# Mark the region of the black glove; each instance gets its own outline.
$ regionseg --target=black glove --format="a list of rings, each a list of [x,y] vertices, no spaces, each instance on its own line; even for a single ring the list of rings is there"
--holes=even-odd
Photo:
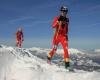
[[[60,16],[58,20],[59,21],[67,21],[67,18],[62,16]]]
[[[61,16],[60,16],[58,20],[58,21],[62,21],[62,28],[64,28],[65,24],[65,22],[69,22],[68,18]]]

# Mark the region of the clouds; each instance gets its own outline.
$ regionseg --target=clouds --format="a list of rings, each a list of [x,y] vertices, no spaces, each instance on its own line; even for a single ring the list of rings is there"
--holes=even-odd
[[[80,37],[82,38],[73,38],[75,39],[71,38],[69,41],[69,47],[72,47],[72,45],[74,49],[75,48],[77,47],[79,49],[96,49],[100,47],[99,44],[100,46],[100,40],[99,42],[100,38],[96,38],[90,37],[87,38],[83,37],[84,38]]]

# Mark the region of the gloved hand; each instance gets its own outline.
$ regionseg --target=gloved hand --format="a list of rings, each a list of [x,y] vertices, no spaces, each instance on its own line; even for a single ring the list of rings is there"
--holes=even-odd
[[[62,16],[60,16],[58,20],[59,21],[67,21],[67,18]]]
[[[62,21],[62,28],[64,28],[64,27],[67,21],[68,23],[69,21],[69,19],[65,17],[61,16],[60,16],[58,20],[59,22]]]

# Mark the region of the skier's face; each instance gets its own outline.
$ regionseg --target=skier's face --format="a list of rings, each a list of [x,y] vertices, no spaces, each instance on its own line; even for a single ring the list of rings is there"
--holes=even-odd
[[[61,16],[64,16],[65,17],[67,13],[66,11],[61,11],[60,15],[61,13]]]
[[[22,28],[19,28],[18,31],[22,31]]]

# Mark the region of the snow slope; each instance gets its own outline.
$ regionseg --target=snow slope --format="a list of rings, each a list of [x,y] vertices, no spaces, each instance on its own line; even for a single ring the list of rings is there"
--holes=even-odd
[[[58,50],[54,57],[52,61],[52,65],[47,64],[46,59],[46,57],[50,49],[37,48],[33,47],[35,48],[26,49],[22,48],[17,48],[4,46],[0,46],[0,80],[100,80],[100,64],[87,57],[86,58],[86,54],[84,57],[83,51],[81,54],[81,51],[77,50],[78,52],[78,54],[74,53],[74,51],[70,50],[69,49],[70,55],[70,56],[72,60],[71,62],[73,67],[75,71],[76,72],[68,72],[64,67],[63,62],[59,65],[56,63],[54,62],[59,61],[63,61],[63,54],[62,50]],[[71,53],[72,51],[73,53]],[[75,51],[76,53],[76,50]]]

